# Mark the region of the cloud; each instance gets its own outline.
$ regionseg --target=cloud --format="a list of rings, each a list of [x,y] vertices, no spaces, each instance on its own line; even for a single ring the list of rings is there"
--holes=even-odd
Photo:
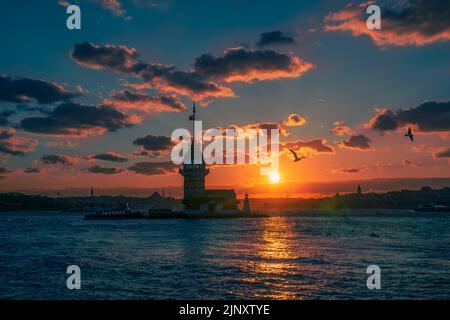
[[[448,10],[448,2],[441,0],[406,0],[396,2],[391,6],[382,6],[381,30],[371,30],[367,28],[366,23],[367,18],[366,9],[370,4],[377,3],[373,1],[358,4],[350,3],[343,10],[329,14],[325,19],[326,24],[324,28],[327,31],[349,31],[355,36],[368,35],[377,46],[422,46],[441,41],[446,41],[450,40],[450,10]]]
[[[450,102],[425,102],[416,107],[402,110],[402,108],[396,112],[386,109],[376,109],[377,114],[366,124],[366,126],[378,131],[386,131],[395,130],[400,127],[409,126],[414,126],[417,131],[426,132],[445,132],[450,131]]]
[[[109,153],[103,153],[95,155],[91,157],[93,159],[105,161],[116,162],[121,162],[119,163],[126,162],[129,160],[127,158],[117,153],[111,152],[107,152]]]
[[[248,82],[279,79],[284,78],[299,78],[315,67],[314,65],[295,56],[279,53],[272,50],[255,50],[239,47],[228,49],[225,51],[223,56],[215,57],[209,54],[205,54],[196,59],[194,65],[194,70],[199,74],[206,78],[220,81],[231,82]]]
[[[293,37],[287,35],[282,32],[277,30],[277,31],[268,32],[260,34],[260,38],[257,45],[260,46],[278,45],[285,44],[292,44],[295,42]]]
[[[290,127],[303,126],[305,123],[306,125],[306,119],[297,114],[290,114],[288,118],[284,123],[285,126]]]
[[[104,104],[113,106],[119,109],[127,110],[128,109],[137,110],[148,113],[152,113],[168,111],[171,112],[179,112],[187,109],[187,106],[175,97],[171,96],[151,96],[143,92],[123,90],[121,91],[113,91],[111,98],[103,101]]]
[[[127,75],[139,78],[144,80],[145,84],[129,84],[129,86],[138,89],[143,89],[154,88],[163,93],[176,93],[182,95],[193,97],[194,99],[201,100],[211,97],[234,97],[235,95],[231,89],[206,80],[194,72],[178,70],[173,66],[158,64],[149,64],[140,62],[136,59],[138,55],[136,49],[124,46],[108,45],[99,46],[89,42],[77,44],[71,54],[72,59],[82,66],[93,69],[105,69],[110,71],[123,73]]]
[[[136,163],[132,166],[127,169],[129,170],[139,174],[148,175],[162,175],[170,173],[177,172],[176,171],[178,167],[171,162],[140,162]]]
[[[2,167],[0,167],[0,175],[9,174],[13,172],[12,170]]]
[[[403,159],[401,162],[401,165],[404,166],[416,167],[420,167],[423,165],[419,162],[417,162],[417,163],[407,159]]]
[[[55,165],[72,166],[77,162],[76,158],[71,156],[61,155],[46,155],[41,158],[42,163],[46,164],[47,165]]]
[[[154,89],[163,94],[174,94],[188,96],[198,101],[205,101],[212,98],[225,97],[236,97],[232,89],[217,82],[248,82],[300,77],[315,67],[311,63],[304,61],[298,57],[279,53],[272,50],[253,50],[242,48],[227,49],[223,56],[217,57],[207,54],[201,56],[196,59],[192,68],[186,71],[178,70],[174,65],[152,64],[146,63],[138,60],[138,54],[136,49],[125,46],[109,45],[100,46],[89,42],[76,44],[71,54],[72,59],[82,66],[93,69],[102,69],[120,73],[143,80],[141,84],[129,83],[125,85],[138,90]],[[139,101],[145,100],[152,103],[158,102],[148,98],[140,97]],[[166,101],[161,101],[166,108],[168,103],[172,108],[174,103],[170,103]]]
[[[122,16],[126,13],[121,2],[118,0],[89,0],[97,3],[107,10],[111,12],[115,15],[118,16]]]
[[[9,111],[5,110],[6,111],[0,111],[0,126],[6,126],[10,124],[8,117],[9,117],[15,113],[13,111]]]
[[[24,173],[30,174],[34,174],[42,172],[40,171],[42,170],[38,167],[29,167],[24,169]]]
[[[33,152],[38,144],[37,140],[31,138],[21,137],[16,136],[16,131],[13,129],[9,129],[5,130],[0,130],[0,153],[10,155],[23,155],[27,153]]]
[[[300,140],[296,141],[286,142],[281,144],[282,148],[287,149],[291,149],[296,150],[305,149],[308,153],[313,154],[334,154],[335,152],[334,148],[332,146],[328,145],[326,140],[324,139],[313,139],[315,140],[304,141]]]
[[[362,170],[358,168],[349,168],[347,169],[341,169],[340,171],[343,173],[358,173]]]
[[[450,159],[450,148],[444,148],[446,149],[442,149],[434,153],[433,155],[435,159],[439,159],[446,158]]]
[[[83,67],[94,69],[104,69],[116,72],[129,72],[135,63],[137,62],[133,59],[137,57],[137,53],[136,49],[125,46],[117,45],[109,45],[99,46],[89,42],[78,44],[77,43],[70,55],[73,60]]]
[[[342,136],[353,133],[352,132],[352,130],[350,127],[346,126],[344,122],[342,121],[337,121],[333,123],[333,128],[330,129],[330,132],[337,136]]]
[[[174,65],[152,64],[146,63],[138,60],[138,54],[136,49],[125,46],[109,45],[100,46],[89,42],[76,44],[71,54],[72,59],[82,66],[93,69],[102,69],[120,73],[143,80],[141,84],[129,83],[125,85],[138,90],[153,88],[162,94],[174,94],[188,96],[198,101],[205,101],[212,98],[225,97],[236,97],[232,89],[217,82],[248,82],[301,77],[314,67],[311,63],[304,61],[298,57],[280,53],[270,50],[254,50],[242,48],[227,49],[223,56],[217,57],[207,54],[201,56],[196,59],[192,68],[186,71],[178,70]],[[155,103],[156,101],[147,97],[147,102]],[[163,102],[167,108],[168,100],[159,103]],[[145,97],[140,97],[140,102]],[[172,107],[174,103],[169,103]]]
[[[145,150],[150,151],[167,151],[173,147],[174,143],[172,142],[170,137],[163,136],[159,136],[147,135],[148,136],[137,138],[137,139],[133,141],[133,144],[137,146],[142,146]]]
[[[96,165],[95,166],[88,168],[88,171],[92,173],[101,174],[112,175],[120,173],[124,171],[123,169],[114,168],[110,167],[103,167]]]
[[[64,86],[58,83],[41,80],[37,80],[26,78],[13,79],[5,75],[0,75],[0,101],[15,103],[22,103],[34,100],[41,104],[47,104],[67,100],[78,95],[79,94],[73,94],[67,91]]]
[[[367,137],[366,136],[361,134],[362,135],[352,135],[346,140],[342,141],[339,145],[341,147],[349,149],[366,151],[371,149],[370,142],[371,144],[371,140]]]
[[[60,6],[67,7],[71,5],[72,4],[64,0],[58,0],[58,3]]]
[[[102,105],[94,106],[70,102],[64,103],[58,106],[45,117],[31,117],[23,119],[20,123],[20,127],[25,130],[33,133],[60,136],[64,136],[85,137],[85,136],[102,134],[107,131],[114,132],[123,128],[129,128],[140,122],[140,117],[129,115],[109,106]]]

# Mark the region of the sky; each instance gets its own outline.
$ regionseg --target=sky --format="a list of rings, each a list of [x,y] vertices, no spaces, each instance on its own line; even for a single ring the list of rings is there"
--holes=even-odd
[[[121,190],[145,188],[180,190],[182,178],[170,160],[170,135],[175,128],[190,128],[189,117],[193,100],[197,101],[197,117],[203,120],[203,128],[258,127],[274,126],[281,129],[280,182],[274,184],[253,165],[212,167],[207,180],[207,187],[234,187],[241,193],[250,190],[263,196],[321,194],[350,191],[359,183],[371,190],[407,188],[409,178],[414,188],[420,186],[421,179],[428,185],[441,187],[450,181],[450,6],[446,1],[422,0],[354,2],[346,1],[264,1],[90,0],[69,1],[47,0],[38,2],[17,0],[0,3],[0,175],[0,191],[23,191],[40,193],[44,190],[87,189]],[[372,3],[381,7],[381,30],[368,30],[366,9]],[[72,3],[81,8],[81,30],[68,30],[66,9]],[[289,148],[308,158],[294,164]],[[413,129],[414,143],[404,136],[409,127]]]

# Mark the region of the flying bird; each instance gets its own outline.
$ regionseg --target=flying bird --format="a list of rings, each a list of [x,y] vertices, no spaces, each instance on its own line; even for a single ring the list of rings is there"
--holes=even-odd
[[[294,162],[297,162],[303,159],[305,159],[307,158],[302,156],[300,157],[298,156],[296,152],[291,149],[288,150],[293,154],[294,158]]]
[[[404,135],[406,136],[404,137],[409,137],[412,143],[414,140],[414,136],[411,129],[412,128],[408,128],[408,133]]]

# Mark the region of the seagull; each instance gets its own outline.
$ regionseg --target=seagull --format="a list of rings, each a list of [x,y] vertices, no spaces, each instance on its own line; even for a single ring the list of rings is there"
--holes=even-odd
[[[298,157],[297,153],[291,149],[288,150],[293,154],[293,155],[295,159],[294,158],[294,162],[297,162],[303,159],[306,159],[306,157]]]
[[[406,136],[404,137],[409,137],[412,143],[414,140],[414,136],[411,129],[412,128],[408,128],[408,133],[404,135]]]

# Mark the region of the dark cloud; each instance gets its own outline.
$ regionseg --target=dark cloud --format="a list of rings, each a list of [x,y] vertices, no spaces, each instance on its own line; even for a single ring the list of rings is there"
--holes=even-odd
[[[86,42],[87,43],[77,44],[71,54],[72,59],[82,66],[94,69],[105,69],[126,74],[143,79],[145,84],[129,85],[136,88],[154,88],[162,92],[171,92],[192,97],[201,100],[208,97],[233,97],[234,95],[231,89],[205,80],[204,78],[193,72],[177,70],[174,66],[170,66],[159,64],[149,64],[140,62],[136,59],[138,55],[136,49],[124,46],[108,45],[101,46]]]
[[[142,150],[137,150],[133,152],[133,156],[138,157],[146,157],[151,155],[148,151]]]
[[[177,112],[182,111],[187,109],[187,106],[175,97],[171,96],[151,96],[143,92],[137,91],[121,90],[123,91],[113,91],[110,99],[105,100],[104,103],[120,109],[126,109],[139,110],[139,111],[151,113],[167,111]]]
[[[172,65],[152,64],[138,61],[136,49],[124,46],[108,45],[101,46],[86,42],[81,44],[77,44],[71,53],[71,57],[82,66],[94,69],[105,69],[126,74],[144,80],[144,84],[128,84],[128,86],[138,89],[145,89],[152,88],[165,94],[170,93],[188,96],[198,100],[204,100],[208,98],[227,97],[236,97],[232,89],[212,81],[223,81],[227,82],[242,81],[246,82],[300,77],[314,67],[311,63],[303,61],[298,57],[278,53],[271,50],[249,50],[242,48],[227,49],[222,57],[215,57],[211,55],[203,55],[196,59],[193,68],[187,71],[179,70]],[[174,103],[165,99],[158,101],[152,99],[151,103],[157,103],[174,108]],[[177,103],[175,109],[181,109],[181,105]],[[127,95],[127,99],[137,98]],[[138,98],[142,102],[142,96]]]
[[[34,174],[42,172],[40,171],[42,170],[38,167],[28,167],[30,168],[26,168],[25,167],[24,172],[28,174]]]
[[[92,156],[92,159],[107,161],[114,162],[120,162],[120,163],[129,161],[128,160],[128,159],[119,154],[110,152],[109,153],[105,153],[99,154]]]
[[[23,155],[30,152],[34,151],[38,143],[38,141],[34,139],[16,136],[16,131],[13,129],[9,129],[7,130],[0,130],[0,154],[15,155]]]
[[[367,137],[366,136],[361,134],[362,135],[352,135],[346,140],[345,140],[338,144],[342,147],[350,149],[361,150],[370,150],[371,148],[370,144],[371,140]]]
[[[175,172],[176,171],[178,167],[171,162],[139,162],[128,168],[128,170],[132,171],[139,174],[148,175],[163,175],[169,173]]]
[[[47,104],[67,100],[78,95],[79,94],[73,94],[67,91],[63,85],[57,83],[47,82],[47,81],[24,78],[13,79],[5,75],[0,75],[0,101],[4,101],[14,103],[22,103],[27,102],[33,99],[42,104]]]
[[[13,172],[12,170],[2,167],[0,167],[0,175],[8,174]]]
[[[149,87],[154,88],[162,92],[176,93],[181,95],[190,96],[200,100],[210,97],[234,97],[234,93],[231,89],[209,81],[195,72],[178,70],[173,66],[169,66],[157,64],[136,63],[130,70],[133,75],[143,79],[145,82],[144,87]],[[143,85],[136,85],[135,87],[139,88]]]
[[[112,175],[117,174],[123,172],[123,169],[108,167],[102,167],[97,165],[89,168],[88,167],[88,171],[92,173],[101,174]]]
[[[137,138],[137,139],[133,141],[133,144],[137,146],[142,146],[145,150],[150,151],[166,151],[173,147],[174,143],[172,142],[170,137],[163,136],[159,136],[147,135],[148,136]]]
[[[277,31],[262,33],[258,42],[258,46],[278,45],[285,44],[292,44],[295,42],[294,38],[290,36],[285,34],[282,32],[277,30]]]
[[[359,173],[361,170],[357,168],[350,168],[348,169],[341,169],[341,172],[344,173]]]
[[[448,1],[444,0],[405,0],[403,1],[394,1],[391,6],[382,5],[382,18],[381,22],[382,26],[382,30],[371,30],[366,27],[366,22],[367,18],[366,9],[370,3],[354,4],[350,4],[344,9],[338,12],[332,13],[325,18],[326,23],[325,30],[330,31],[340,30],[345,31],[350,31],[355,36],[368,35],[378,46],[384,46],[388,45],[401,46],[411,45],[420,46],[429,44],[440,41],[446,41],[450,40],[450,11]]]
[[[44,164],[51,165],[57,165],[70,166],[74,165],[76,161],[74,157],[62,155],[48,155],[42,157],[41,160]]]
[[[241,81],[247,82],[278,79],[281,78],[297,78],[309,71],[314,67],[311,63],[304,61],[297,57],[279,53],[272,50],[251,50],[243,48],[235,48],[226,50],[223,56],[217,57],[207,54],[201,56],[195,60],[194,67],[195,71],[204,77],[229,82]]]
[[[137,117],[128,115],[112,107],[103,105],[93,106],[70,102],[62,104],[57,107],[45,117],[31,117],[23,119],[20,123],[20,127],[27,131],[40,134],[74,136],[85,136],[104,133],[106,131],[114,132],[119,129],[132,127],[141,120]]]
[[[450,148],[445,148],[447,149],[443,149],[435,153],[434,152],[434,157],[437,158],[450,158]]]
[[[304,141],[301,140],[282,143],[282,148],[287,149],[299,150],[303,148],[306,149],[314,154],[334,154],[335,152],[334,148],[332,146],[328,145],[326,140],[324,139],[314,139],[316,140]]]
[[[417,130],[424,132],[441,132],[450,131],[450,102],[426,102],[416,107],[395,112],[388,109],[377,110],[377,114],[368,122],[367,126],[379,131],[384,131],[395,130],[399,127],[409,126],[415,126]]]
[[[94,69],[106,69],[117,72],[130,72],[131,68],[135,63],[134,58],[137,57],[137,52],[135,49],[124,46],[109,45],[99,46],[89,42],[78,44],[76,44],[71,54],[72,59],[82,66]]]
[[[12,111],[8,111],[4,110],[6,111],[0,111],[0,126],[6,126],[10,125],[10,123],[8,119],[10,116],[14,114],[14,112]]]

